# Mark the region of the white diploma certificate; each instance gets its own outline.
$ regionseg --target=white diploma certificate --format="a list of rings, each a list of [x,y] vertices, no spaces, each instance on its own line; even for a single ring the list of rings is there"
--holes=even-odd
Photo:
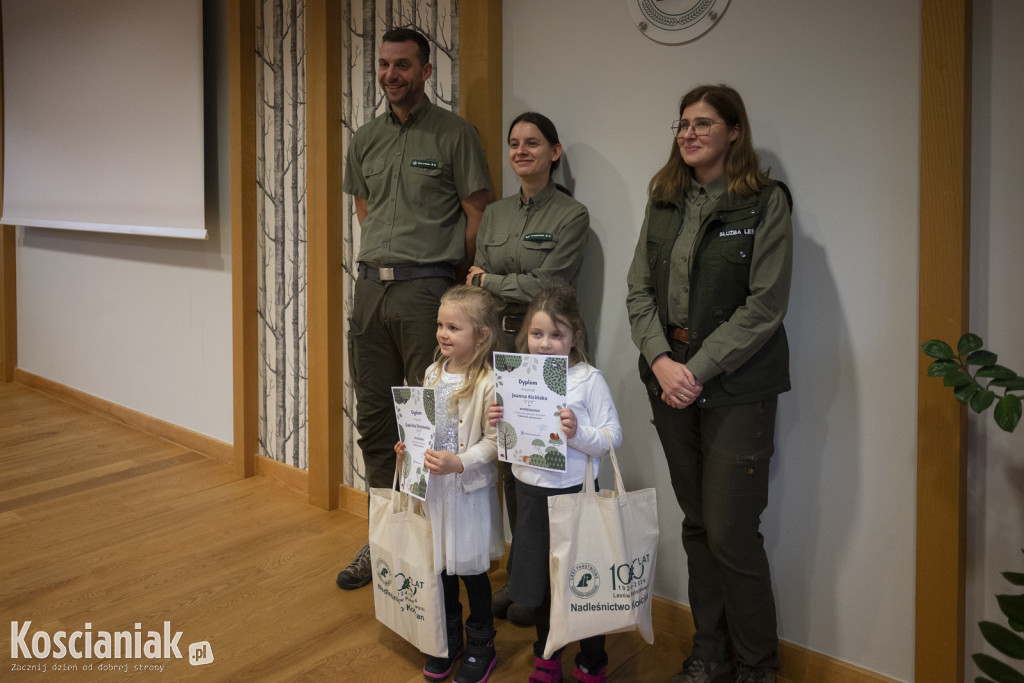
[[[498,459],[506,462],[564,472],[566,467],[566,438],[562,430],[558,411],[567,406],[566,393],[568,356],[535,355],[494,352],[495,401],[503,407],[503,420],[497,425]]]
[[[404,457],[399,477],[399,490],[425,501],[430,474],[424,465],[425,451],[434,447],[435,427],[435,392],[434,388],[414,387],[392,387],[399,438],[405,445]]]

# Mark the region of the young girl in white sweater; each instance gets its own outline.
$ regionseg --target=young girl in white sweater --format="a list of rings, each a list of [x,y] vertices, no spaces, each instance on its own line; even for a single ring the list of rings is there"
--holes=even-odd
[[[435,566],[443,568],[441,575],[446,616],[449,658],[428,656],[423,672],[429,680],[439,681],[448,678],[458,658],[466,655],[454,678],[457,683],[484,683],[496,664],[490,583],[487,574],[492,559],[501,559],[504,548],[496,486],[498,476],[496,464],[497,448],[495,428],[488,421],[488,407],[493,398],[492,354],[500,334],[496,312],[496,298],[482,288],[464,285],[451,288],[442,297],[437,317],[437,339],[439,344],[434,363],[427,369],[423,385],[437,389],[434,448],[426,450],[425,465],[430,474],[426,499],[434,535]],[[465,624],[466,644],[463,652],[462,606],[459,602],[459,577],[466,587],[470,614]],[[401,441],[394,448],[401,464],[405,448]]]

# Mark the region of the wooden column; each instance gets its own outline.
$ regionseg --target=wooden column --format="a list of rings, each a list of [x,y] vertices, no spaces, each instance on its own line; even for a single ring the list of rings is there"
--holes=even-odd
[[[501,177],[504,166],[504,129],[502,117],[502,0],[464,0],[460,3],[459,26],[459,70],[461,101],[459,114],[478,127],[488,163],[492,182],[492,200],[502,197]]]
[[[237,472],[244,477],[253,476],[258,443],[257,287],[257,245],[255,131],[255,0],[231,0],[229,8],[230,134],[233,353],[234,438],[233,464]]]
[[[308,418],[308,499],[311,504],[329,510],[337,508],[343,449],[343,336],[342,205],[341,183],[342,163],[341,138],[341,4],[331,0],[307,0],[305,5],[306,75],[307,270]]]
[[[972,4],[970,0],[922,0],[919,340],[938,338],[955,343],[969,327],[970,168],[971,144],[971,30]],[[967,412],[939,381],[924,374],[930,360],[919,354],[915,657],[915,679],[919,681],[964,681],[966,488]]]
[[[9,383],[13,381],[14,371],[17,364],[17,326],[16,303],[16,230],[14,226],[0,225],[0,382]],[[3,203],[3,161],[4,157],[3,136],[3,69],[2,20],[0,20],[0,207]]]

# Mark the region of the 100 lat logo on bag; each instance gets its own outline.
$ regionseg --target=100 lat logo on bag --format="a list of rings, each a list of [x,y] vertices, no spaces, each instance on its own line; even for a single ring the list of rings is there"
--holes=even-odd
[[[416,597],[419,589],[423,587],[424,583],[400,572],[393,575],[386,560],[382,558],[377,560],[375,570],[379,579],[375,584],[376,589],[399,605],[401,611],[407,611],[414,615],[417,620],[424,621],[424,608],[418,604]],[[393,582],[395,590],[391,590]]]
[[[646,554],[630,561],[609,566],[607,570],[611,585],[611,597],[605,601],[579,604],[575,601],[570,602],[570,610],[574,612],[583,611],[626,611],[641,607],[649,599],[650,577],[647,570],[650,560],[650,555]],[[597,594],[602,584],[601,574],[593,564],[583,562],[575,565],[569,575],[570,589],[574,596],[582,600],[588,600]]]

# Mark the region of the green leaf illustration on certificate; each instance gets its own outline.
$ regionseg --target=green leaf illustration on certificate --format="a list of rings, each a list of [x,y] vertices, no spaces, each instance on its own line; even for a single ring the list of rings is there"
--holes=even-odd
[[[405,452],[399,478],[399,490],[425,501],[430,474],[424,465],[425,451],[434,446],[435,426],[435,392],[434,388],[414,387],[392,387],[393,396],[400,441],[405,444]]]
[[[495,401],[503,408],[503,419],[497,426],[498,459],[506,462],[550,470],[566,471],[566,441],[558,411],[567,405],[566,395],[567,357],[494,352]]]

